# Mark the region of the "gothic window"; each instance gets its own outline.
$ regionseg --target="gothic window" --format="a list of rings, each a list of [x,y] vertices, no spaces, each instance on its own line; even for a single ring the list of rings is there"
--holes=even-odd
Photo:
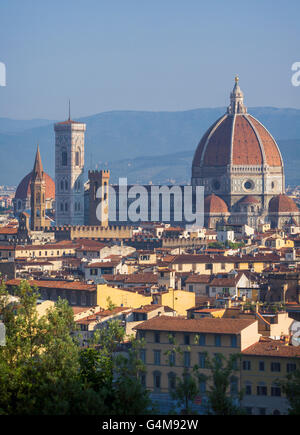
[[[39,203],[40,203],[40,195],[41,194],[37,193],[36,198],[36,202]]]
[[[62,166],[67,166],[67,154],[66,150],[63,150],[61,155],[62,161]]]
[[[75,164],[76,166],[80,166],[80,151],[76,151],[75,158]]]
[[[63,180],[61,180],[60,184],[60,188],[62,192],[64,189],[64,184]]]
[[[60,206],[60,210],[63,211],[64,209],[63,203],[61,203]]]
[[[80,211],[80,201],[78,204],[78,211]]]
[[[65,211],[68,211],[68,203],[65,203]]]
[[[65,190],[68,190],[68,182],[69,181],[65,180]]]
[[[75,202],[75,213],[77,210],[77,202]]]

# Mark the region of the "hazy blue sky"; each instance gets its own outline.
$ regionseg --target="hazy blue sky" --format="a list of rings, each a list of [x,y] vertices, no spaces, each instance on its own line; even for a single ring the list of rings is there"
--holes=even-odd
[[[300,107],[300,87],[293,87],[291,83],[291,64],[300,60],[300,0],[208,0],[15,0],[2,0],[0,8],[0,61],[5,63],[7,68],[7,87],[0,87],[0,116],[23,119],[34,118],[65,119],[67,110],[67,100],[71,98],[73,118],[111,110],[130,110],[173,111],[204,107],[227,106],[235,75],[239,74],[241,87],[245,94],[246,106]]]

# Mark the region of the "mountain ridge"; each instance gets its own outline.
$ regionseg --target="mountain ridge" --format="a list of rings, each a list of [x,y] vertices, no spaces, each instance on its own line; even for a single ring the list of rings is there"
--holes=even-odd
[[[180,166],[182,175],[183,163],[175,153],[194,152],[202,136],[210,125],[227,111],[225,107],[212,108],[192,109],[181,111],[133,111],[115,110],[73,119],[87,123],[85,155],[85,169],[111,166],[111,172],[113,176],[126,176],[125,172],[113,174],[113,171],[125,170],[124,161],[128,160],[127,165],[132,160],[139,158],[140,165],[146,167],[149,173],[146,179],[156,182],[157,176],[150,171],[149,162],[153,159],[153,164],[164,155],[168,156],[169,162],[163,160],[164,164],[160,172],[165,173],[165,177],[159,176],[158,178],[181,180],[183,175],[176,176],[176,166]],[[44,167],[48,174],[54,177],[54,134],[53,125],[55,121],[42,119],[26,120],[9,120],[0,117],[0,146],[4,157],[0,165],[0,184],[17,184],[26,174],[32,170],[36,148],[39,143]],[[248,108],[248,112],[258,119],[267,128],[278,143],[285,162],[287,183],[291,180],[297,181],[296,167],[300,161],[300,109],[268,107],[254,107]],[[128,174],[132,178],[134,172],[129,165]],[[191,165],[191,159],[188,158],[187,165]],[[168,169],[172,170],[168,177]],[[173,155],[174,161],[170,161]]]

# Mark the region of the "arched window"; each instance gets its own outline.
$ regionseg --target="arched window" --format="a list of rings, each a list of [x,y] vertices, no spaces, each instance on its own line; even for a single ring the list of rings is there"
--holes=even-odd
[[[65,180],[65,190],[68,190],[68,182],[69,181]]]
[[[63,191],[64,189],[64,184],[63,180],[61,180],[60,185],[60,190]]]
[[[65,211],[68,211],[68,203],[66,201],[65,206]]]
[[[61,154],[62,166],[67,166],[67,151],[65,150],[63,150]]]
[[[75,154],[75,164],[76,166],[80,166],[80,152],[78,149]]]
[[[80,202],[78,202],[78,211],[80,211]]]
[[[77,202],[75,202],[75,213],[77,210]]]
[[[60,205],[60,210],[63,211],[64,210],[64,206],[62,202]]]

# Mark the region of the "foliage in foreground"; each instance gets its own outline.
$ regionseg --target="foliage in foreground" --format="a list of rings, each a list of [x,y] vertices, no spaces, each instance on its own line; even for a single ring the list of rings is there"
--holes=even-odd
[[[76,330],[71,308],[65,300],[60,300],[43,316],[37,316],[36,303],[39,295],[36,289],[32,289],[27,282],[23,282],[14,291],[21,301],[17,304],[8,303],[8,293],[3,285],[0,290],[0,311],[2,320],[6,327],[6,346],[0,346],[0,414],[55,415],[69,415],[136,414],[149,413],[151,403],[147,393],[139,381],[139,375],[143,368],[137,356],[138,341],[132,340],[128,356],[116,355],[117,348],[124,339],[124,331],[117,321],[111,321],[106,328],[102,329],[90,348],[81,349],[71,335]]]

